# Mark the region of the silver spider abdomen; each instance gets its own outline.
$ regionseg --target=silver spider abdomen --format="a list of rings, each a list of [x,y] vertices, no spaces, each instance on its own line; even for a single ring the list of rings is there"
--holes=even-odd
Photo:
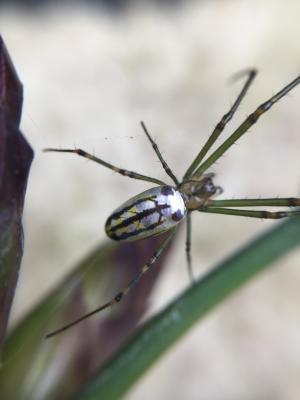
[[[106,233],[112,240],[133,241],[160,234],[168,230],[176,225],[184,219],[186,214],[186,209],[184,201],[180,192],[172,186],[165,185],[152,188],[130,199],[121,206],[115,210],[107,220],[105,226]]]

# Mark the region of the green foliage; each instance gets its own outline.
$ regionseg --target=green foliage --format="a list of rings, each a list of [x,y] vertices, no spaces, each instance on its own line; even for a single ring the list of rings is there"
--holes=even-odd
[[[107,400],[117,399],[133,385],[136,381],[152,364],[156,360],[193,325],[238,288],[260,272],[267,268],[272,263],[300,244],[300,218],[287,220],[261,235],[210,271],[205,277],[187,290],[157,315],[147,322],[124,348],[110,361],[103,367],[77,398],[87,400],[103,398]]]
[[[198,321],[239,287],[300,243],[300,218],[294,218],[285,221],[257,238],[211,270],[205,277],[189,288],[162,311],[148,321],[133,336],[133,329],[126,333],[126,326],[132,317],[130,308],[118,305],[110,315],[100,321],[94,318],[53,339],[45,340],[44,336],[50,326],[64,323],[75,311],[80,313],[85,312],[85,308],[78,310],[78,305],[87,302],[86,308],[91,308],[90,296],[97,305],[102,298],[94,298],[93,291],[103,292],[108,280],[113,278],[109,271],[112,267],[112,260],[115,259],[118,246],[100,246],[77,267],[74,273],[67,277],[62,284],[38,305],[10,335],[6,343],[3,364],[0,374],[0,398],[28,399],[32,398],[55,399],[59,396],[83,399],[119,399],[157,359]],[[110,344],[112,334],[117,331],[131,340],[127,343],[122,339],[107,357],[98,358]],[[89,374],[84,374],[82,361],[86,367],[92,362],[97,367],[89,371],[94,377],[91,381]],[[80,277],[84,279],[78,294],[78,282]],[[50,383],[45,384],[51,373],[55,375]],[[53,317],[61,322],[53,323]],[[85,379],[79,379],[81,374]],[[63,303],[63,310],[59,305]]]

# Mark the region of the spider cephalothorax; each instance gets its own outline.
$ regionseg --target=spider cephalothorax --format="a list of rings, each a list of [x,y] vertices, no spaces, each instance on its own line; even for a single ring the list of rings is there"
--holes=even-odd
[[[191,243],[191,212],[196,211],[246,217],[275,219],[300,215],[300,210],[283,211],[249,210],[242,207],[256,207],[260,206],[277,207],[300,207],[300,198],[271,198],[215,200],[212,198],[223,192],[220,186],[215,186],[213,182],[214,174],[204,172],[209,168],[258,120],[261,115],[267,111],[279,100],[300,83],[300,75],[267,101],[263,103],[252,113],[243,122],[210,156],[206,157],[212,147],[239,106],[256,74],[255,70],[251,69],[242,72],[239,76],[247,75],[247,79],[239,95],[231,108],[222,118],[196,157],[187,170],[180,183],[162,156],[156,144],[142,122],[143,129],[168,176],[173,180],[175,186],[170,186],[161,180],[117,167],[80,149],[46,149],[46,151],[75,153],[83,157],[94,161],[120,174],[136,179],[154,183],[158,185],[130,199],[111,214],[106,223],[106,231],[109,237],[115,240],[124,240],[131,241],[157,235],[169,231],[169,235],[164,239],[149,261],[142,267],[138,275],[133,278],[126,287],[105,304],[98,308],[57,330],[50,333],[47,337],[53,336],[98,312],[107,308],[120,301],[135,285],[140,279],[151,267],[162,253],[175,234],[178,224],[185,219],[187,224],[186,249],[189,275],[193,280],[190,251]]]
[[[220,186],[215,186],[213,180],[215,173],[207,173],[209,174],[197,175],[193,175],[189,180],[184,180],[178,187],[179,191],[181,192],[185,202],[186,206],[189,211],[200,210],[202,206],[207,206],[211,198],[221,194],[223,190]]]

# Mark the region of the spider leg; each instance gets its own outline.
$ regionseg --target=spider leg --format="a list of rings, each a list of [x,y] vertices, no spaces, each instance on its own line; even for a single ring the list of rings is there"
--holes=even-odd
[[[188,273],[190,280],[192,284],[196,281],[195,280],[192,267],[191,254],[191,212],[188,211],[186,217],[186,255],[187,261]]]
[[[219,123],[216,126],[214,130],[202,148],[197,156],[188,169],[183,178],[184,181],[193,175],[193,171],[198,167],[205,156],[210,149],[216,141],[224,129],[227,123],[231,120],[233,116],[240,104],[247,92],[255,77],[258,72],[254,69],[250,69],[248,70],[242,71],[234,77],[234,79],[239,78],[246,74],[248,77],[241,91],[233,105],[229,111],[225,114],[223,116]]]
[[[158,185],[164,185],[166,184],[162,181],[152,177],[147,176],[131,171],[119,168],[93,155],[81,149],[61,149],[51,148],[47,148],[43,150],[46,152],[55,152],[74,153],[78,155],[93,161],[118,173],[124,176],[127,176],[134,179],[145,181],[152,182]]]
[[[228,215],[241,216],[264,219],[279,219],[283,218],[296,216],[300,216],[300,210],[286,211],[280,211],[272,212],[264,210],[257,211],[253,210],[241,210],[228,208],[216,207],[203,207],[197,210],[201,212],[221,214]]]
[[[193,174],[201,174],[205,171],[221,157],[227,150],[230,147],[246,132],[247,132],[250,127],[255,124],[261,115],[267,111],[277,102],[289,92],[296,86],[300,83],[300,76],[299,76],[291,82],[268,100],[260,105],[253,113],[249,115],[243,123],[233,132],[231,136],[210,155],[196,170]]]
[[[141,121],[141,125],[154,150],[160,161],[165,171],[174,182],[177,187],[179,184],[179,183],[176,177],[166,162],[161,154],[157,145],[151,136],[145,125],[143,121]]]
[[[125,288],[116,295],[108,302],[94,310],[88,313],[73,321],[58,329],[47,334],[46,338],[52,337],[70,328],[80,322],[99,312],[103,311],[104,309],[108,308],[121,301],[128,293],[139,281],[145,273],[149,271],[156,261],[161,255],[167,246],[174,236],[176,231],[177,227],[171,230],[169,235],[162,241],[158,248],[153,254],[150,260],[142,267],[140,271],[128,284]]]
[[[249,207],[266,206],[285,207],[283,206],[291,207],[295,207],[300,206],[300,198],[258,198],[256,199],[241,199],[219,200],[210,200],[205,204],[210,207],[226,207],[230,206],[237,207]]]

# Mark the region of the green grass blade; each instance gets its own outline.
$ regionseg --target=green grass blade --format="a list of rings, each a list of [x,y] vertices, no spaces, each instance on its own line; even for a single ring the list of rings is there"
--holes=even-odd
[[[124,302],[103,313],[90,318],[67,331],[50,339],[45,340],[45,335],[55,329],[101,305],[114,295],[137,274],[144,262],[148,261],[163,239],[160,235],[145,241],[130,243],[114,243],[110,241],[99,245],[78,263],[76,268],[71,272],[15,327],[6,339],[0,372],[0,399],[20,399],[24,400],[41,399],[47,400],[73,398],[87,382],[89,377],[121,347],[135,331],[136,326],[147,308],[150,293],[163,268],[174,241],[168,247],[155,264],[155,273],[148,274]],[[50,383],[45,385],[50,375],[52,376]]]
[[[78,396],[77,400],[85,400],[100,399],[111,400],[120,398],[155,361],[198,320],[214,307],[251,278],[268,267],[274,261],[281,257],[300,244],[300,218],[287,220],[261,235],[210,271],[207,275],[187,290],[162,311],[146,323],[127,345],[109,362],[105,365]]]

